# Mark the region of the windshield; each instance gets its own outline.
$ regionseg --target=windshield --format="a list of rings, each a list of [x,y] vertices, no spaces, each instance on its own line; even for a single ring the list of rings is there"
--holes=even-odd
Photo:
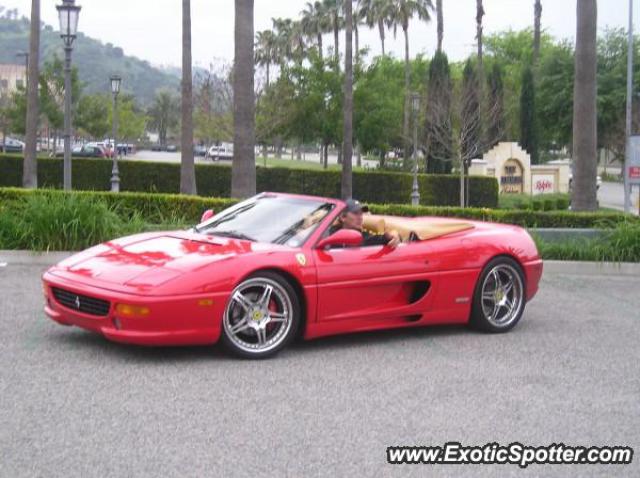
[[[195,231],[200,233],[239,238],[253,241],[283,244],[293,247],[300,247],[332,209],[335,205],[318,200],[264,194],[251,198],[221,212],[217,214],[212,218],[195,227]]]

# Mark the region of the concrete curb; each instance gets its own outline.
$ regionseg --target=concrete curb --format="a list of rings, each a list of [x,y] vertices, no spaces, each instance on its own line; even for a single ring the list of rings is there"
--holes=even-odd
[[[548,260],[544,262],[544,273],[576,275],[632,276],[640,277],[640,263],[585,262],[575,261],[560,261]],[[37,253],[29,251],[16,251],[0,250],[0,268],[3,264],[24,265],[32,265],[49,266],[54,264],[73,254],[73,252],[49,252]]]
[[[55,264],[60,261],[73,254],[73,252],[38,252],[19,250],[0,250],[0,265],[5,263],[17,265],[37,265],[48,266]]]
[[[561,274],[576,275],[594,275],[617,276],[631,276],[640,277],[640,263],[624,263],[602,262],[561,261],[548,260],[544,262],[543,273]]]

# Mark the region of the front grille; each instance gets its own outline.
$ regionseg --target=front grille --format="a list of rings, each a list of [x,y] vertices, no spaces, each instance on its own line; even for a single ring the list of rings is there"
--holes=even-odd
[[[60,288],[53,287],[52,290],[54,296],[59,303],[67,308],[91,315],[100,316],[107,316],[111,305],[108,301],[74,293]]]

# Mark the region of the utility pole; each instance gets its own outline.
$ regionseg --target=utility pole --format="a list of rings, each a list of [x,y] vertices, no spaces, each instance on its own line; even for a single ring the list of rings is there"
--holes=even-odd
[[[632,130],[632,106],[633,84],[633,56],[634,52],[633,39],[633,0],[629,0],[629,14],[628,39],[627,83],[626,114],[626,127],[625,138],[626,142],[625,155],[625,162],[623,174],[624,180],[624,212],[629,214],[631,205],[631,187],[628,175],[628,167],[631,161],[631,143],[630,145]]]

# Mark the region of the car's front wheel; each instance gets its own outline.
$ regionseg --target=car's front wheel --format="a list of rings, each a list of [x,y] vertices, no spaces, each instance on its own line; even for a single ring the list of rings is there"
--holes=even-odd
[[[300,322],[301,311],[299,299],[293,287],[280,275],[270,272],[262,272],[246,279],[235,288],[230,297],[224,313],[222,340],[226,347],[235,354],[245,358],[266,358],[274,355],[286,346],[294,337]]]
[[[509,257],[497,257],[487,264],[480,276],[474,294],[470,323],[477,328],[489,332],[506,332],[515,326],[522,316],[526,301],[524,276],[518,263]]]

